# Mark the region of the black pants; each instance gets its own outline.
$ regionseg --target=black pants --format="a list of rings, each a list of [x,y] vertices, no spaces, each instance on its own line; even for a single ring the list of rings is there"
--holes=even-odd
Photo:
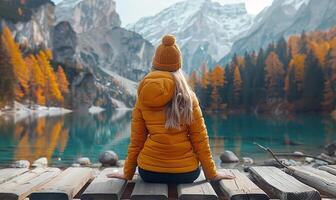
[[[198,177],[200,174],[200,169],[199,167],[195,170],[191,172],[181,173],[162,173],[149,171],[142,169],[139,166],[138,168],[139,174],[141,177],[145,182],[156,183],[172,183],[176,184],[187,183],[191,183],[195,181]]]

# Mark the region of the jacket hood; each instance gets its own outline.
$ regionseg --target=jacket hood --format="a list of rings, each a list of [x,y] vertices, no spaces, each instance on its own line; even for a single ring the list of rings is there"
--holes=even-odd
[[[154,71],[152,72],[151,72],[143,79],[139,85],[138,92],[138,99],[140,102],[142,104],[149,107],[161,107],[167,104],[173,97],[175,90],[175,81],[171,73],[170,72],[160,71]]]

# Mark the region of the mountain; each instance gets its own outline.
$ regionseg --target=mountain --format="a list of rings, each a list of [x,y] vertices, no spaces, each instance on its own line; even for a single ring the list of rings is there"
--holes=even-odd
[[[41,49],[47,48],[52,49],[53,55],[52,65],[56,68],[58,65],[62,65],[71,84],[71,91],[65,103],[68,106],[75,110],[80,110],[87,111],[90,106],[99,106],[107,109],[111,109],[121,107],[132,107],[135,100],[137,81],[146,73],[150,70],[150,64],[154,51],[154,47],[140,35],[131,31],[121,28],[119,16],[116,12],[115,7],[115,2],[111,0],[83,0],[79,1],[69,0],[64,1],[56,7],[50,0],[17,0],[11,1],[8,0],[4,1],[0,1],[0,11],[6,7],[13,6],[12,10],[16,12],[8,12],[0,14],[0,32],[2,27],[8,26],[12,32],[15,39],[22,48],[24,57],[27,53],[36,52]]]
[[[78,33],[86,32],[95,28],[110,27],[114,26],[119,27],[121,23],[119,16],[116,11],[116,4],[114,1],[104,0],[65,0],[57,5],[56,9],[57,23],[63,21],[69,21],[75,31]]]
[[[140,35],[134,32],[120,27],[120,19],[115,9],[116,6],[114,1],[108,0],[65,0],[56,6],[56,13],[57,21],[63,20],[68,21],[78,34],[78,53],[84,64],[91,68],[96,68],[98,67],[102,69],[95,72],[108,71],[110,75],[115,73],[120,79],[120,76],[133,81],[132,86],[139,80],[150,70],[152,57],[154,53],[154,47]],[[128,93],[135,93],[130,91]]]
[[[43,0],[29,1],[25,4],[21,4],[19,0],[15,0],[13,1],[4,1],[0,2],[0,29],[4,26],[8,26],[11,30],[15,36],[15,39],[21,44],[26,44],[29,48],[34,49],[38,48],[40,46],[51,47],[51,39],[50,30],[52,29],[54,20],[54,5],[51,1],[47,0]],[[16,11],[21,10],[21,15]]]
[[[273,41],[276,41],[283,36],[287,37],[294,34],[299,34],[303,31],[324,30],[332,27],[336,25],[336,0],[274,0],[271,6],[266,8],[259,14],[255,18],[253,26],[247,31],[243,33],[239,39],[233,45],[231,53],[220,61],[223,63],[235,53],[241,54],[247,51],[257,50],[261,47],[264,47]]]
[[[184,70],[188,72],[199,67],[202,63],[207,62],[211,65],[228,53],[231,49],[232,44],[240,33],[248,29],[252,24],[253,17],[247,13],[245,5],[241,3],[235,4],[230,4],[222,5],[217,2],[213,2],[210,0],[187,0],[175,4],[165,9],[156,15],[140,19],[139,21],[126,27],[128,29],[139,33],[153,44],[158,45],[162,36],[168,33],[176,35],[179,44],[184,57]]]

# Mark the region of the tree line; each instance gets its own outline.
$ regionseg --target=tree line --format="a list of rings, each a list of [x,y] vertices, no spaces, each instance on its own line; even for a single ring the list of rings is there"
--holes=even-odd
[[[243,55],[234,55],[230,62],[224,67],[217,65],[213,69],[209,70],[206,63],[201,66],[199,71],[195,71],[190,75],[189,82],[198,95],[203,108],[211,110],[234,109],[241,109],[247,111],[253,111],[257,109],[262,112],[276,105],[281,106],[293,112],[326,111],[331,111],[335,106],[336,78],[336,27],[327,31],[303,32],[299,35],[290,36],[287,40],[283,37],[276,42],[270,43],[266,49],[261,48],[258,52],[247,52]]]
[[[49,106],[53,105],[58,106],[63,106],[65,97],[69,92],[69,83],[62,66],[58,65],[56,69],[54,69],[51,63],[53,57],[51,49],[42,49],[35,53],[28,53],[24,55],[23,54],[18,43],[16,43],[10,30],[7,26],[2,29],[0,44],[0,105],[5,105],[12,104],[15,100],[21,102],[28,103],[31,107],[34,103],[36,104]]]

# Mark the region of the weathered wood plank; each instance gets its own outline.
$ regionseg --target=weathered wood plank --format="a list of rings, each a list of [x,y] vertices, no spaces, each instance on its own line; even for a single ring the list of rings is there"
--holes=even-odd
[[[85,185],[93,176],[92,169],[88,168],[68,168],[50,182],[37,190],[31,194],[30,199],[31,200],[71,200]]]
[[[217,200],[218,198],[216,193],[209,182],[206,180],[203,171],[199,174],[201,175],[196,179],[194,183],[186,184],[180,184],[177,186],[178,198],[178,199],[183,200]]]
[[[306,166],[304,166],[300,167],[290,167],[295,171],[290,174],[302,182],[310,186],[315,188],[321,192],[321,193],[326,195],[330,197],[336,197],[336,176],[333,175],[325,171],[320,170],[312,167]]]
[[[107,168],[100,173],[98,177],[94,179],[92,183],[89,186],[84,192],[81,197],[82,200],[116,200],[120,199],[123,192],[124,191],[127,184],[127,181],[119,179],[113,178],[107,178],[106,175],[117,171],[122,171],[122,169],[120,168]]]
[[[289,175],[277,168],[273,167],[251,167],[250,170],[252,176],[258,186],[262,189],[272,198],[283,200],[320,200],[321,198],[319,192],[313,188],[306,185],[297,180],[293,177]]]
[[[319,167],[319,169],[330,173],[334,175],[336,175],[336,165],[325,165],[327,166],[323,166]]]
[[[222,180],[219,182],[220,188],[227,196],[229,200],[247,200],[245,199],[254,200],[268,200],[269,198],[266,193],[262,190],[256,185],[244,174],[235,169],[228,169],[226,170],[220,170],[220,171],[229,175],[232,175],[236,177],[235,179],[226,179]]]
[[[29,171],[29,169],[23,168],[8,168],[6,169],[1,169],[0,172],[0,184],[4,183],[28,171]]]
[[[38,168],[31,171],[25,173],[11,180],[0,185],[0,199],[11,200],[20,200],[24,199],[30,194],[37,189],[43,185],[47,183],[57,176],[59,173],[60,175],[60,169],[56,168],[48,168],[44,169],[40,168]]]
[[[135,186],[131,195],[131,200],[168,200],[168,186],[167,184],[149,183],[143,181],[140,176],[137,176],[135,180]]]

